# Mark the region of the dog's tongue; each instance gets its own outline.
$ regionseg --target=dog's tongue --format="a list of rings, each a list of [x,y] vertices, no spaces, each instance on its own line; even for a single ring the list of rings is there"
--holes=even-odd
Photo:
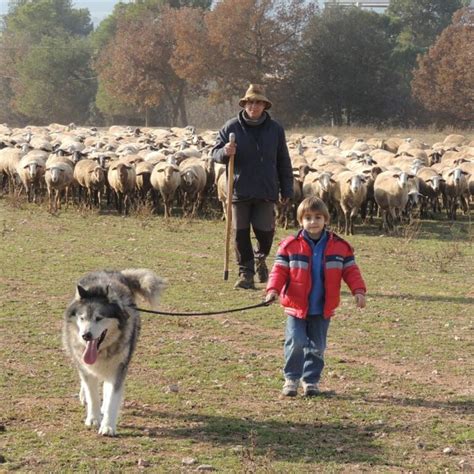
[[[83,354],[83,359],[85,363],[90,365],[95,363],[97,359],[98,353],[97,347],[98,345],[98,339],[93,339],[95,340],[89,341],[87,343],[86,348]]]

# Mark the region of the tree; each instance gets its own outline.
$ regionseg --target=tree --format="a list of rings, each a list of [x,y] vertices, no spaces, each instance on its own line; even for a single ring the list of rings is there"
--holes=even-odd
[[[389,93],[393,80],[388,65],[391,48],[386,26],[386,19],[378,14],[361,10],[357,8],[333,8],[325,10],[323,14],[314,18],[306,30],[303,46],[295,57],[291,74],[287,82],[286,93],[281,96],[290,99],[285,108],[298,112],[291,117],[295,122],[303,119],[323,117],[330,118],[336,125],[341,125],[344,121],[349,125],[354,120],[369,122],[386,118],[389,113],[388,109]]]
[[[450,26],[446,28],[426,54],[418,58],[418,66],[414,73],[412,84],[414,97],[420,101],[424,107],[435,114],[441,121],[455,123],[461,125],[472,125],[474,121],[474,8],[466,8],[456,13]]]
[[[174,47],[173,26],[174,17],[172,10],[168,7],[163,7],[159,16],[150,15],[150,11],[144,10],[140,14],[132,18],[124,16],[118,20],[117,29],[113,40],[101,53],[96,65],[100,80],[108,93],[122,102],[130,105],[145,113],[145,120],[148,125],[148,115],[150,108],[159,106],[164,100],[168,102],[172,109],[172,116],[173,124],[177,123],[179,118],[183,125],[187,124],[185,105],[186,82],[177,76],[170,64],[170,58]]]
[[[412,72],[416,64],[417,55],[425,53],[442,30],[450,23],[453,13],[468,3],[469,0],[391,0],[390,5],[386,13],[390,21],[390,29],[393,40],[393,49],[391,61],[393,72],[397,77],[396,94],[399,98],[394,108],[394,113],[405,118],[405,125],[409,125],[408,121],[415,120],[419,121],[422,115],[422,111],[412,99],[411,88]]]
[[[14,104],[17,111],[39,123],[49,123],[56,120],[61,123],[78,122],[83,122],[87,120],[90,102],[96,87],[96,80],[89,64],[90,60],[90,47],[87,39],[67,37],[63,39],[59,38],[44,37],[39,44],[31,48],[26,56],[17,66],[18,77],[13,86],[15,94]]]
[[[267,84],[270,92],[287,73],[292,52],[297,48],[303,28],[314,12],[314,7],[306,4],[305,0],[222,0],[210,12],[181,10],[181,21],[175,21],[177,46],[173,56],[173,64],[179,75],[194,85],[213,87],[213,97],[218,100],[239,94],[252,82]]]
[[[0,100],[9,104],[13,114],[22,113],[26,119],[64,121],[84,119],[83,111],[88,108],[94,94],[95,82],[90,80],[91,74],[88,64],[90,55],[86,37],[93,30],[88,9],[73,9],[71,0],[17,0],[9,2],[9,12],[4,19],[4,26],[0,40],[0,69],[3,74],[0,94],[5,94]],[[71,92],[70,83],[76,83],[77,92]],[[63,113],[67,110],[72,111],[72,115],[68,117]],[[39,111],[43,111],[46,115],[38,115]],[[76,74],[75,78],[67,74]],[[87,85],[82,83],[87,79]]]

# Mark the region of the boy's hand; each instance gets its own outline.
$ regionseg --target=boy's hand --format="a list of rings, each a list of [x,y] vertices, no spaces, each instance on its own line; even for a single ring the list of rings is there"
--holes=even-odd
[[[277,297],[278,297],[278,293],[274,291],[270,291],[266,294],[265,301],[271,304],[276,301]]]
[[[359,293],[358,293],[354,296],[356,307],[361,309],[366,307],[366,301],[365,294]]]

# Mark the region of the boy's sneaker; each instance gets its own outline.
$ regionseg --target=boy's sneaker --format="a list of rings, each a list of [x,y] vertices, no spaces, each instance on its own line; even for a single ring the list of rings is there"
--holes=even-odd
[[[254,279],[253,275],[249,274],[241,274],[238,279],[234,286],[234,289],[255,289]]]
[[[308,383],[304,382],[302,383],[303,389],[303,396],[307,397],[318,396],[320,392],[319,387],[317,383]]]
[[[298,386],[299,384],[297,380],[286,379],[282,390],[282,395],[290,397],[293,397],[297,395]]]
[[[268,281],[269,272],[265,261],[265,257],[261,257],[256,259],[256,272],[260,283],[264,283]]]

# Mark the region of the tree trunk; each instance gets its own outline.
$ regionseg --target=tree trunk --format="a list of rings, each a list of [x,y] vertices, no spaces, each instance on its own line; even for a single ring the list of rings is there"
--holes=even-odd
[[[188,124],[186,105],[184,90],[184,87],[183,87],[178,98],[178,103],[180,118],[181,126],[185,128]]]

